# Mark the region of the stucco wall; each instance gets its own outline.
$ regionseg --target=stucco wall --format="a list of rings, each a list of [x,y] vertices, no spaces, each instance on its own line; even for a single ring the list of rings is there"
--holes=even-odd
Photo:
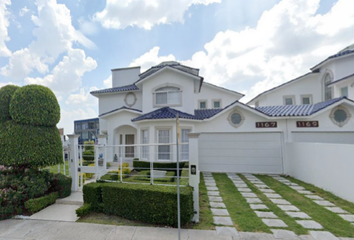
[[[119,108],[123,106],[129,107],[130,106],[127,106],[124,101],[125,97],[129,92],[124,92],[120,93],[117,93],[102,95],[99,98],[99,115],[113,110]],[[142,93],[139,91],[135,91],[131,93],[134,93],[137,99],[135,105],[131,106],[130,107],[133,108],[141,110],[142,108]]]
[[[286,143],[287,165],[286,173],[298,179],[315,185],[331,192],[349,201],[354,202],[354,189],[347,184],[354,182],[354,176],[353,171],[354,167],[354,163],[352,155],[353,149],[353,145],[337,144],[311,143]]]

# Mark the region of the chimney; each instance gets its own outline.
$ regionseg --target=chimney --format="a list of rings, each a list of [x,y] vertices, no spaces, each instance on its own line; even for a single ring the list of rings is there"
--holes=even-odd
[[[139,67],[119,68],[110,70],[112,71],[112,87],[119,87],[133,84],[135,82],[139,79],[140,69],[140,65]]]

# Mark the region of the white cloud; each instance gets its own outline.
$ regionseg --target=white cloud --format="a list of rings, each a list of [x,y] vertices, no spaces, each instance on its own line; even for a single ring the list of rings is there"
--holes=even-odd
[[[89,35],[93,35],[97,34],[99,30],[97,25],[98,24],[92,21],[87,21],[82,17],[78,19],[78,23],[80,24],[80,31],[84,34]]]
[[[42,78],[39,77],[35,78],[31,78],[29,77],[25,78],[25,84],[39,84],[47,86],[51,88],[56,94],[61,93],[69,93],[79,89],[81,87],[82,77],[84,73],[92,70],[97,67],[97,62],[90,57],[86,57],[85,52],[80,49],[70,49],[67,56],[64,56],[62,60],[54,67],[51,73]]]
[[[135,58],[131,64],[130,62],[130,67],[139,66],[141,66],[141,70],[142,72],[146,70],[152,66],[160,63],[166,61],[175,61],[175,57],[171,54],[167,56],[158,56],[160,47],[156,47],[158,46],[154,47],[148,52],[136,59]]]
[[[61,109],[61,119],[57,126],[59,128],[64,128],[64,132],[65,134],[69,134],[74,133],[74,120],[86,119],[91,118],[96,118],[98,115],[96,111],[91,108],[87,107],[89,108],[81,108],[73,110],[67,110]]]
[[[69,95],[69,96],[66,101],[66,104],[71,105],[81,105],[85,104],[85,106],[97,106],[98,102],[98,99],[90,94],[91,90],[92,91],[98,90],[98,88],[94,86],[89,89],[86,93],[84,88],[81,88],[79,93]]]
[[[74,42],[78,42],[84,46],[92,48],[95,45],[81,33],[74,28],[71,21],[70,10],[63,4],[57,4],[56,0],[38,0],[34,3],[37,5],[38,15],[32,15],[31,18],[36,27],[33,31],[33,34],[36,39],[32,41],[28,47],[16,51],[10,59],[8,64],[1,69],[1,74],[5,76],[10,77],[16,80],[21,80],[35,69],[42,74],[48,72],[48,65],[53,63],[58,57],[61,54],[72,50]]]
[[[111,88],[112,86],[112,75],[110,75],[107,79],[103,81],[105,89],[106,88]]]
[[[21,10],[20,8],[19,14],[21,17],[25,16],[29,11],[30,13],[30,9],[26,8],[28,7],[27,6],[23,7]]]
[[[106,28],[123,29],[129,26],[135,26],[149,30],[156,24],[167,24],[173,22],[184,22],[184,14],[190,6],[199,4],[208,5],[212,3],[220,3],[222,0],[180,0],[176,1],[164,0],[137,0],[133,1],[129,0],[107,0],[106,5],[104,10],[95,14],[94,19],[98,21]]]
[[[7,5],[11,5],[11,0],[4,0],[0,1],[0,56],[7,57],[11,56],[11,52],[7,47],[5,43],[5,42],[10,40],[9,36],[8,35],[8,31],[7,29],[9,26],[10,25],[9,20],[10,13],[7,8]]]
[[[350,11],[354,8],[354,0],[339,0],[328,13],[321,15],[316,13],[319,6],[319,0],[283,0],[271,9],[263,13],[255,28],[246,27],[243,31],[235,31],[229,30],[217,33],[211,41],[204,46],[205,50],[197,52],[189,59],[181,62],[186,65],[200,68],[200,74],[204,77],[205,81],[231,88],[237,91],[242,91],[248,94],[242,101],[248,101],[257,94],[308,72],[310,67],[354,42],[354,11]],[[158,63],[163,56],[158,56],[159,47],[155,47],[134,61],[131,65],[142,65],[147,68]],[[168,55],[173,61],[174,55]]]

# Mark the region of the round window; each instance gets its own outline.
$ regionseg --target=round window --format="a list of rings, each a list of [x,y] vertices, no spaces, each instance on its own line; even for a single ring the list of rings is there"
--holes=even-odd
[[[333,123],[339,126],[340,127],[344,126],[350,119],[351,118],[351,114],[349,112],[346,108],[342,106],[339,106],[335,108],[331,111],[330,117]]]
[[[129,107],[131,107],[135,105],[137,99],[134,93],[130,92],[128,93],[127,93],[124,100],[126,105]]]
[[[334,111],[334,119],[335,121],[340,123],[345,122],[348,116],[347,115],[346,111],[345,111],[342,109],[338,109]]]
[[[232,126],[237,128],[238,126],[239,128],[240,124],[241,126],[244,120],[244,117],[241,112],[240,112],[236,110],[235,110],[231,112],[228,117],[228,122],[229,120],[230,125],[232,125]]]
[[[242,120],[242,118],[240,114],[238,113],[233,113],[231,116],[231,122],[236,125],[240,124]]]

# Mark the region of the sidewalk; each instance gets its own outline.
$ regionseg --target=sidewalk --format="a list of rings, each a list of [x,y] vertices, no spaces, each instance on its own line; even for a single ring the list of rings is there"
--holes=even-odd
[[[8,220],[0,221],[0,240],[17,240],[28,239],[45,240],[117,240],[163,240],[178,239],[178,233],[177,229],[165,228],[143,227],[123,226],[118,226],[94,224],[71,222],[48,221],[34,220],[24,220],[10,219]],[[241,239],[249,239],[272,240],[276,239],[271,234],[239,233],[238,237],[217,236],[215,230],[197,230],[183,229],[181,232],[181,239],[186,240],[216,240],[220,239],[224,240]]]

